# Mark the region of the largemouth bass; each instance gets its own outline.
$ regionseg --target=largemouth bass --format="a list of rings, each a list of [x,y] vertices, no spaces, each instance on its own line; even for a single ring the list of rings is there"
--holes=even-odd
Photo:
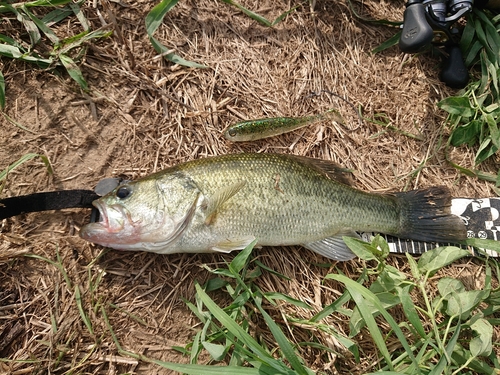
[[[342,240],[342,236],[356,236],[356,231],[385,233],[404,238],[426,241],[455,242],[466,238],[465,226],[459,217],[450,214],[451,199],[447,188],[439,187],[394,194],[373,194],[358,190],[346,184],[341,169],[331,162],[297,156],[277,154],[231,154],[187,162],[132,182],[126,182],[92,204],[100,211],[101,221],[85,225],[80,232],[82,238],[101,245],[122,250],[141,250],[159,253],[176,253],[227,252],[244,248],[254,240],[261,246],[301,245],[333,260],[348,260],[354,256]]]
[[[270,137],[286,133],[321,121],[330,120],[334,120],[340,123],[344,122],[338,111],[332,109],[321,114],[299,117],[287,117],[265,118],[239,122],[228,127],[224,132],[225,138],[233,142],[252,141]]]

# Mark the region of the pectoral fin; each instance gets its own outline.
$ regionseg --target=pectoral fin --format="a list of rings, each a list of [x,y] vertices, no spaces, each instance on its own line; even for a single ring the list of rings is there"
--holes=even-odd
[[[245,236],[240,238],[234,239],[228,239],[220,242],[211,248],[213,251],[218,252],[228,253],[234,250],[241,250],[247,247],[251,243],[255,240],[255,236]]]
[[[211,196],[208,200],[206,208],[206,215],[205,224],[209,225],[213,219],[217,211],[223,204],[237,193],[245,185],[246,181],[240,181],[221,189]]]
[[[334,260],[341,261],[346,261],[351,259],[355,256],[345,243],[342,238],[344,236],[359,237],[355,232],[347,231],[339,234],[335,236],[326,238],[318,241],[303,244],[303,246],[323,256]]]

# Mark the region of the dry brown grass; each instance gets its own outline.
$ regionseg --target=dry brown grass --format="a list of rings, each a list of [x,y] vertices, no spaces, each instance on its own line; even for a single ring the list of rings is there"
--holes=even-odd
[[[208,69],[190,69],[174,66],[157,56],[147,39],[143,18],[156,2],[142,1],[111,2],[102,0],[82,6],[94,29],[106,24],[112,25],[114,36],[91,45],[81,67],[92,89],[90,94],[83,94],[66,75],[60,76],[0,58],[7,85],[7,114],[33,131],[23,131],[2,118],[0,142],[0,170],[29,151],[48,155],[55,171],[50,177],[40,162],[27,163],[10,174],[2,196],[20,195],[37,191],[93,187],[101,178],[122,175],[132,179],[180,162],[203,157],[241,151],[290,153],[332,160],[355,170],[355,186],[374,192],[442,184],[450,186],[455,196],[479,197],[493,195],[491,184],[462,176],[446,163],[439,139],[448,131],[442,127],[443,114],[434,103],[454,92],[439,83],[436,59],[403,55],[395,48],[373,56],[370,51],[395,33],[394,29],[364,24],[355,19],[345,1],[316,1],[314,6],[303,5],[274,28],[264,28],[235,9],[214,0],[182,0],[167,16],[156,37],[185,58],[208,65]],[[211,275],[199,266],[206,263],[214,265],[232,257],[220,255],[162,255],[108,251],[97,260],[103,249],[80,240],[76,231],[90,218],[82,209],[21,216],[0,223],[0,356],[13,361],[0,363],[0,373],[68,373],[103,374],[127,373],[162,374],[169,371],[119,355],[100,309],[105,308],[122,348],[168,361],[185,362],[189,360],[170,348],[187,344],[197,330],[197,321],[180,298],[193,299],[195,279],[203,283]],[[256,282],[262,289],[287,293],[319,309],[339,296],[342,288],[333,282],[322,283],[325,275],[338,269],[354,278],[359,275],[361,263],[354,261],[326,268],[316,265],[326,260],[302,248],[273,248],[260,251],[261,262],[292,279],[288,282],[265,272]],[[323,111],[336,106],[348,121],[346,126],[326,122],[285,135],[252,143],[232,144],[223,138],[222,131],[236,120],[276,116],[299,116]],[[289,328],[292,341],[309,341],[313,336],[340,354],[334,355],[305,347],[302,352],[310,367],[330,373],[364,373],[378,360],[371,339],[364,332],[356,338],[363,351],[360,365],[330,335],[297,326]],[[310,98],[308,93],[329,90],[360,106],[368,119],[383,113],[394,127],[423,136],[422,142],[365,121],[356,131],[357,118],[349,104],[326,94]],[[355,4],[366,17],[401,20],[405,1],[374,1]],[[243,5],[273,19],[296,3],[285,1],[247,1]],[[472,261],[446,269],[447,274],[462,277],[464,270],[480,276],[482,264]],[[308,318],[314,313],[284,304],[271,313],[279,321],[282,314]],[[75,300],[75,287],[81,288],[84,310],[92,323],[93,333],[84,325]],[[459,149],[452,156],[464,166],[473,165],[473,150]],[[325,320],[339,331],[348,334],[348,322],[338,315]],[[72,35],[78,27],[75,21],[58,26],[58,36]],[[34,254],[57,262],[56,253],[60,255],[63,272],[51,263],[23,255]],[[0,33],[8,34],[19,25],[13,20],[0,26]],[[389,260],[405,270],[407,264],[395,256]]]

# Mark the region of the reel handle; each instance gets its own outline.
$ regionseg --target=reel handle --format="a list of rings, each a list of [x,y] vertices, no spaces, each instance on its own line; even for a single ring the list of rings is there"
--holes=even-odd
[[[446,52],[448,52],[448,56],[443,61],[442,69],[440,75],[440,79],[447,85],[452,88],[458,89],[463,88],[467,85],[469,78],[468,70],[464,62],[463,58],[462,53],[458,45],[454,44],[446,47]]]
[[[404,14],[404,22],[399,43],[400,50],[406,53],[415,53],[420,51],[426,47],[429,46],[433,38],[433,30],[427,21],[425,8],[421,0],[409,0],[406,4],[406,8]]]

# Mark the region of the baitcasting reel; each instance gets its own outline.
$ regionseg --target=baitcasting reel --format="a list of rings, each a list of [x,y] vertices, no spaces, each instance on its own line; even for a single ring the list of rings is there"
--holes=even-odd
[[[458,44],[458,39],[459,30],[453,26],[457,21],[471,11],[474,5],[474,0],[407,0],[399,46],[402,52],[416,53],[426,49],[432,44],[444,47],[446,54],[439,78],[449,86],[455,88],[462,88],[466,86],[469,78],[468,72],[463,60],[462,54]],[[487,3],[487,0],[480,3]]]

